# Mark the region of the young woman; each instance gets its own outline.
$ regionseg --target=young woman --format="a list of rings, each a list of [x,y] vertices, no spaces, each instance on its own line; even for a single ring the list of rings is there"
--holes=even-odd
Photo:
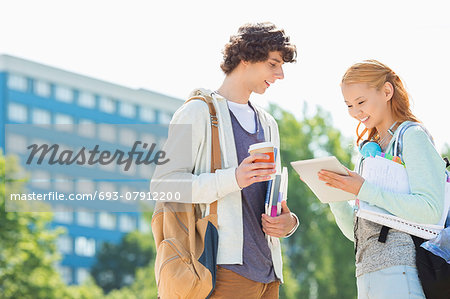
[[[344,235],[355,243],[358,298],[397,298],[425,298],[418,276],[415,264],[415,247],[410,235],[391,228],[384,243],[378,240],[382,226],[378,224],[355,216],[355,208],[346,202],[329,204],[337,223]],[[367,182],[356,172],[348,171],[348,177],[322,170],[317,175],[330,186],[355,194],[359,200],[378,206],[397,216],[414,222],[433,224],[439,222],[444,207],[444,195],[445,165],[425,131],[420,126],[413,126],[405,130],[403,137],[402,159],[406,166],[411,194],[398,194],[385,191]],[[357,129],[357,146],[367,135],[367,140],[377,142],[383,152],[391,154],[394,140],[401,128],[411,121],[418,122],[417,118],[411,112],[407,93],[400,78],[387,66],[375,60],[368,60],[350,67],[343,76],[341,90],[350,115],[359,122]],[[361,124],[366,127],[358,134]]]

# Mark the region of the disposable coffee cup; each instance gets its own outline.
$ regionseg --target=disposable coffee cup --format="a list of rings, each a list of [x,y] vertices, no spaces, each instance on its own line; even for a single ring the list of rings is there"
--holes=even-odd
[[[260,162],[273,163],[275,162],[274,157],[274,146],[272,142],[260,142],[262,143],[258,143],[250,145],[248,151],[250,155],[257,153],[265,154],[269,156],[271,158],[269,159],[257,159],[253,162]],[[275,178],[275,174],[270,175],[272,179]]]

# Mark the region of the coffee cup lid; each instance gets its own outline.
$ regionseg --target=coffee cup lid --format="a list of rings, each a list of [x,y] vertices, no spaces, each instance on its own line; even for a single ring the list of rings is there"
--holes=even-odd
[[[271,142],[260,142],[262,143],[258,143],[250,145],[248,152],[250,152],[251,151],[259,148],[274,147],[273,143]]]

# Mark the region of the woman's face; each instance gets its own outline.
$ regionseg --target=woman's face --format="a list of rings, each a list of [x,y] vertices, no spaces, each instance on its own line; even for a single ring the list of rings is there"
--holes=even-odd
[[[350,116],[361,122],[369,129],[381,126],[379,125],[391,120],[391,113],[389,104],[389,100],[392,98],[393,90],[391,83],[386,83],[380,90],[370,87],[365,83],[354,83],[352,84],[342,84],[341,88],[344,99],[347,106]]]

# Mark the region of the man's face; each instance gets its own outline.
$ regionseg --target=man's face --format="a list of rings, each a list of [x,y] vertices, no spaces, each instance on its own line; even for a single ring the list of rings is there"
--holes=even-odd
[[[282,67],[284,63],[280,51],[269,52],[268,60],[263,61],[254,63],[250,62],[245,63],[246,67],[245,72],[245,76],[247,85],[251,92],[254,92],[259,94],[263,94],[270,85],[274,83],[278,79],[283,79],[284,77],[283,69]]]

